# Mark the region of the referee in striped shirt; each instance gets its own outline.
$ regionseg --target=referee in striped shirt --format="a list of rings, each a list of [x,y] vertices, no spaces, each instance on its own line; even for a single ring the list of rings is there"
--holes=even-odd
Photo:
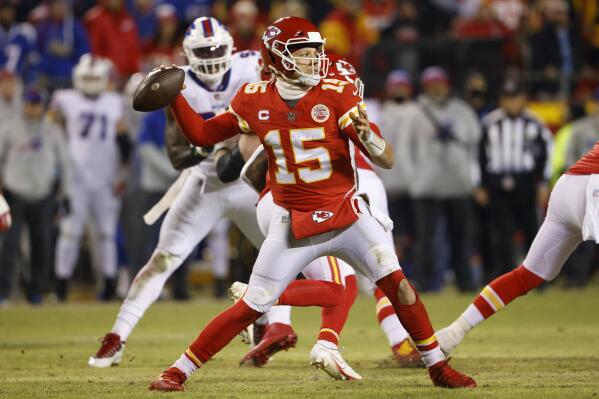
[[[549,191],[547,185],[550,174],[550,159],[552,147],[552,137],[545,124],[529,112],[526,108],[527,99],[524,87],[518,81],[508,80],[503,84],[500,97],[500,107],[489,114],[483,120],[483,134],[479,149],[479,162],[481,174],[481,183],[474,193],[475,200],[487,210],[491,228],[493,256],[499,263],[492,266],[494,270],[487,270],[485,275],[491,277],[505,273],[517,262],[513,240],[514,231],[519,227],[524,232],[525,244],[524,252],[528,250],[538,230],[537,207],[547,201]]]

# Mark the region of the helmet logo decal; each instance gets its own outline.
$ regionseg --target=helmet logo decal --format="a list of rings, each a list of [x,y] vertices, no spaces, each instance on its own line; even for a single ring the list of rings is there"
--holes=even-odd
[[[205,37],[210,37],[214,36],[214,32],[210,18],[206,18],[201,21],[202,27],[204,34]]]
[[[281,33],[281,31],[278,27],[274,26],[269,26],[265,31],[262,39],[263,41],[267,41],[272,39]]]

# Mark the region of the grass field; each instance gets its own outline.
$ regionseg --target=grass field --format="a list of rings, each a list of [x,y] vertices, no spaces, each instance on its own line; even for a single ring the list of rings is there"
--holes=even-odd
[[[308,357],[319,323],[319,311],[315,309],[295,309],[292,319],[300,339],[297,348],[278,356],[263,369],[238,368],[237,362],[247,348],[237,339],[188,382],[186,393],[159,394],[147,391],[148,383],[179,356],[210,317],[229,303],[200,299],[188,304],[160,303],[152,307],[131,337],[121,366],[100,370],[86,368],[87,357],[98,348],[98,340],[111,326],[119,305],[80,304],[58,305],[35,308],[16,306],[0,311],[0,398],[7,398],[226,398],[280,398],[291,397],[314,398],[525,398],[599,398],[599,286],[584,291],[566,292],[552,289],[520,300],[472,333],[454,355],[452,363],[475,378],[480,386],[474,390],[449,391],[432,387],[424,369],[400,369],[393,366],[385,340],[375,321],[373,299],[361,296],[354,307],[342,338],[346,360],[364,377],[364,381],[348,382],[331,381],[324,373],[308,367]],[[472,298],[447,292],[442,294],[424,296],[435,327],[440,328],[455,318]]]

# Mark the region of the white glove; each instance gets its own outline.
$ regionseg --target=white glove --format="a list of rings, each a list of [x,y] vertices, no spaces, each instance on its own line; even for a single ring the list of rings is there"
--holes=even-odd
[[[10,210],[10,208],[3,195],[0,193],[0,232],[3,232],[7,230],[11,227],[12,221]]]

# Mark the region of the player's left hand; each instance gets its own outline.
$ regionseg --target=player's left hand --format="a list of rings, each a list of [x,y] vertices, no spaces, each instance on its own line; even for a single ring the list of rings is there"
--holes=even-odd
[[[358,110],[357,114],[353,113],[349,115],[352,120],[352,124],[360,139],[363,140],[367,140],[369,136],[370,132],[370,124],[368,118],[367,112],[361,108],[358,103],[357,110]]]
[[[0,194],[0,232],[6,231],[10,228],[12,223],[12,219],[9,206],[2,194]]]

